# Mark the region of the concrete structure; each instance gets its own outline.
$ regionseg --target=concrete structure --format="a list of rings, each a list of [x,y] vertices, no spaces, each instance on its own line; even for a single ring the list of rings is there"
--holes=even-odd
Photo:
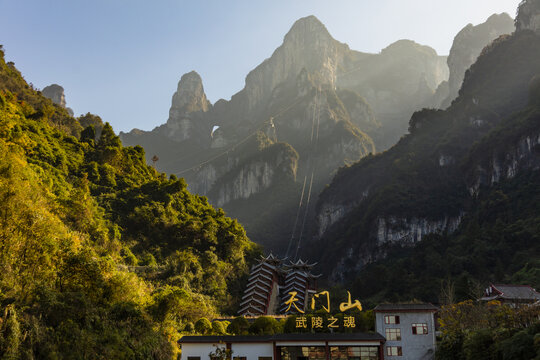
[[[526,285],[514,285],[492,284],[485,290],[483,298],[478,299],[482,301],[489,301],[496,300],[508,305],[515,307],[536,303],[536,302],[540,301],[540,293],[530,286]]]
[[[211,360],[211,353],[215,353],[217,348],[231,350],[231,360],[380,360],[384,359],[383,352],[384,337],[376,333],[308,333],[306,334],[284,334],[268,336],[184,336],[178,341],[182,348],[181,360]]]
[[[430,304],[381,304],[374,309],[376,316],[376,331],[387,339],[384,345],[384,358],[389,359],[412,360],[423,360],[434,359],[436,346],[434,314],[438,311],[438,308]]]

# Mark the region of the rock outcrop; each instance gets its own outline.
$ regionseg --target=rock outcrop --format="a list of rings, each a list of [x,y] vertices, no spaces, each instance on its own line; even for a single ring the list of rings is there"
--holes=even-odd
[[[434,100],[434,106],[441,108],[447,108],[457,96],[463,82],[465,73],[476,60],[480,54],[482,50],[494,40],[504,34],[511,34],[514,30],[514,21],[507,13],[491,15],[484,23],[474,26],[470,23],[460,31],[454,39],[448,58],[449,75],[448,84],[441,84],[442,87],[439,91],[446,95],[442,101],[439,99],[443,97],[440,93],[436,96],[439,98]]]
[[[518,14],[516,18],[516,31],[530,30],[540,34],[540,0],[524,0],[520,5],[518,10]]]
[[[344,56],[349,50],[348,46],[333,39],[324,25],[313,15],[297,20],[285,37],[283,43],[271,56],[247,75],[245,89],[248,111],[253,111],[265,100],[269,97],[276,86],[287,80],[295,79],[303,68],[316,77],[320,83],[334,85],[337,75],[336,71]]]
[[[193,71],[182,76],[178,84],[177,90],[172,97],[172,103],[169,112],[169,117],[164,127],[160,129],[160,132],[171,139],[180,142],[194,138],[203,138],[207,141],[211,127],[204,115],[211,109],[211,103],[207,100],[200,75],[197,72]]]
[[[413,245],[422,240],[423,237],[429,234],[441,234],[445,232],[452,233],[459,227],[463,214],[453,217],[446,216],[438,220],[432,220],[424,218],[411,217],[410,219],[406,218],[400,218],[393,216],[386,218],[377,218],[377,245],[383,245],[390,243],[397,243],[401,245]]]
[[[72,109],[68,107],[66,107],[66,103],[64,89],[63,87],[57,84],[53,84],[43,88],[42,93],[44,96],[52,100],[56,104],[66,109],[71,116],[74,116],[74,113]]]

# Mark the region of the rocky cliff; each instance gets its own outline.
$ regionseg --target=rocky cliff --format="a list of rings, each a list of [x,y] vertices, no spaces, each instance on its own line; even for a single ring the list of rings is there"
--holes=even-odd
[[[406,246],[417,243],[430,234],[450,234],[458,229],[465,216],[476,211],[473,199],[485,188],[514,178],[522,172],[537,170],[540,166],[538,151],[540,134],[538,110],[540,64],[536,60],[540,55],[540,37],[529,31],[521,30],[510,36],[500,38],[482,51],[480,56],[467,72],[459,96],[448,110],[424,110],[413,115],[409,126],[410,134],[389,150],[376,156],[368,157],[350,167],[341,169],[321,196],[317,208],[317,236],[312,248],[327,247],[336,239],[340,239],[338,249],[321,255],[321,261],[336,279],[343,279],[344,274],[359,271],[350,259],[361,259],[361,265],[384,257],[387,246]]]
[[[520,3],[518,10],[518,15],[516,19],[516,28],[518,31],[525,30],[530,30],[540,34],[540,1],[536,0],[525,0]]]
[[[394,115],[413,110],[432,96],[434,90],[448,75],[444,57],[439,57],[433,49],[408,41],[399,41],[378,54],[367,54],[350,50],[348,46],[333,39],[324,25],[314,15],[297,20],[272,55],[247,75],[244,89],[232,96],[230,101],[220,100],[211,105],[206,98],[200,76],[193,72],[183,76],[173,97],[169,118],[166,123],[149,132],[137,130],[121,135],[123,142],[132,145],[139,144],[147,148],[147,157],[158,156],[157,168],[186,178],[191,190],[209,197],[210,201],[237,215],[255,241],[268,243],[269,228],[278,231],[287,227],[289,234],[279,235],[269,247],[276,252],[284,249],[293,227],[293,217],[278,221],[282,214],[294,213],[300,202],[303,212],[312,212],[315,198],[340,166],[355,162],[398,138],[404,130],[403,125],[390,136],[385,136],[395,124],[387,121],[387,128],[378,120],[382,109],[392,109]],[[263,223],[253,218],[265,205],[261,199],[271,197],[277,200]],[[296,155],[287,155],[283,162],[274,150],[286,144]],[[311,203],[299,201],[303,197],[312,199]],[[240,203],[251,210],[246,213],[240,207]],[[278,176],[284,181],[276,182]]]
[[[434,99],[434,106],[441,108],[447,108],[457,96],[462,84],[465,73],[476,60],[484,47],[500,36],[506,34],[511,34],[515,29],[513,19],[506,13],[492,15],[484,23],[474,26],[470,23],[460,31],[454,39],[447,62],[448,62],[449,73],[448,84],[442,84],[436,99]]]
[[[52,100],[56,104],[66,109],[71,116],[74,116],[73,110],[67,106],[65,98],[64,88],[57,84],[53,84],[43,88],[42,92],[43,96],[44,96]]]

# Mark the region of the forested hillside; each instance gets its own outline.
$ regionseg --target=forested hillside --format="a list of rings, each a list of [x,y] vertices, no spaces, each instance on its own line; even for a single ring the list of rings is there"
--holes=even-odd
[[[178,350],[175,341],[182,331],[193,331],[193,325],[198,319],[229,311],[234,308],[242,279],[247,273],[249,259],[260,251],[248,239],[239,224],[208,204],[206,198],[190,194],[183,179],[169,178],[145,163],[144,149],[140,147],[124,147],[109,124],[102,124],[98,116],[88,114],[76,120],[63,108],[55,105],[26,83],[13,64],[4,62],[4,52],[0,49],[0,294],[0,357],[7,359],[75,359],[88,358],[171,359]]]
[[[426,301],[439,302],[444,287],[453,287],[454,299],[461,300],[478,297],[487,281],[519,283],[540,287],[539,208],[540,194],[538,190],[540,159],[538,150],[540,138],[539,75],[540,37],[537,30],[523,29],[511,35],[501,36],[486,48],[467,72],[458,97],[447,110],[425,109],[414,114],[411,119],[408,134],[389,150],[340,170],[329,187],[321,194],[318,205],[318,236],[310,249],[328,248],[323,254],[313,250],[312,256],[318,253],[326,273],[346,283],[353,280],[355,291],[361,296],[374,302],[385,300],[395,301],[416,298]],[[517,22],[523,18],[522,10]]]

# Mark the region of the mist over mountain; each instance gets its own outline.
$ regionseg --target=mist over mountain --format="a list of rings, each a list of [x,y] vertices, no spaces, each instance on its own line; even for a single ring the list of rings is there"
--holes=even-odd
[[[208,196],[211,202],[223,208],[244,223],[250,237],[270,250],[285,253],[298,236],[311,226],[314,199],[340,166],[354,162],[369,154],[389,147],[405,132],[407,119],[413,111],[432,97],[438,85],[449,78],[446,57],[438,56],[433,49],[403,39],[382,50],[380,54],[369,54],[351,50],[348,46],[333,39],[323,24],[313,15],[297,21],[285,36],[282,45],[267,59],[247,75],[244,89],[232,96],[231,101],[221,100],[212,105],[206,100],[200,76],[193,72],[183,76],[173,97],[169,118],[166,123],[149,132],[138,130],[120,134],[126,144],[145,146],[149,158],[156,154],[159,159],[156,165],[159,169],[185,177],[192,191]],[[303,216],[308,223],[301,226]]]
[[[507,13],[495,14],[490,17],[483,23],[476,26],[469,24],[460,31],[454,39],[452,47],[447,61],[450,72],[448,81],[440,84],[436,92],[433,106],[443,109],[447,108],[457,96],[462,84],[465,73],[476,60],[480,54],[483,48],[501,35],[507,34],[511,34],[515,29],[514,21]]]
[[[461,283],[466,293],[473,292],[479,281],[520,282],[538,286],[540,282],[538,275],[540,249],[536,233],[538,226],[538,191],[540,132],[538,80],[540,73],[540,46],[539,25],[526,19],[535,19],[540,10],[535,1],[522,3],[516,23],[528,23],[514,33],[500,37],[483,49],[477,60],[466,72],[458,96],[446,110],[424,109],[415,113],[410,120],[409,133],[388,151],[364,159],[350,167],[342,168],[321,195],[317,205],[317,234],[308,245],[308,249],[329,249],[325,252],[307,251],[320,260],[325,273],[330,273],[333,281],[355,282],[355,290],[373,299],[414,297],[437,302],[442,277]],[[389,288],[390,284],[400,284],[399,290]],[[376,285],[371,279],[378,279]]]

